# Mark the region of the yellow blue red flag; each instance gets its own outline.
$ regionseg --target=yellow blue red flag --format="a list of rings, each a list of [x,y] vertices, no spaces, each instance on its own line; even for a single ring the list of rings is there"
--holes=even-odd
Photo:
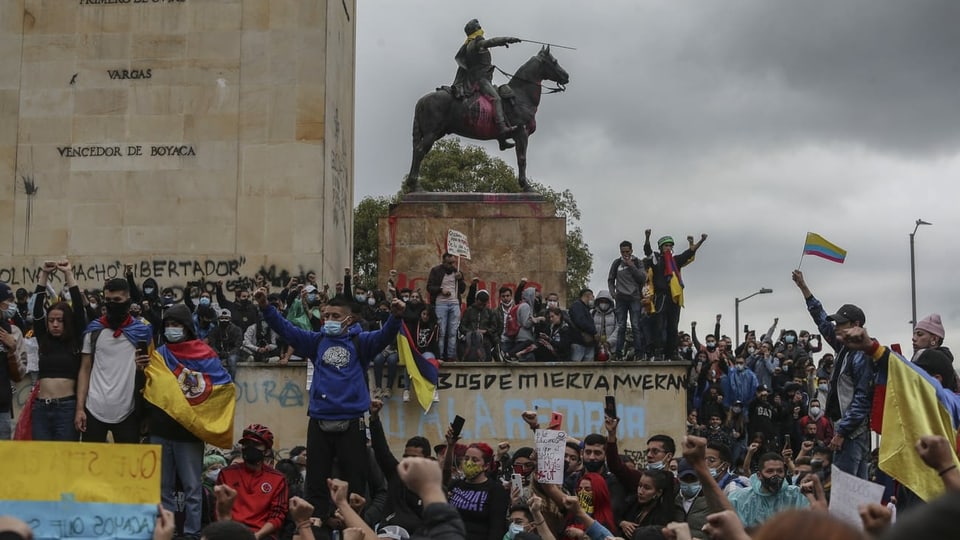
[[[235,405],[235,388],[229,375],[223,367],[217,353],[204,342],[197,340],[163,345],[152,352],[150,362],[145,371],[146,379],[144,399],[161,409],[173,419],[203,441],[221,448],[230,448],[233,443],[233,429]]]
[[[424,411],[428,411],[432,404],[433,396],[438,383],[438,372],[439,364],[434,355],[428,352],[422,354],[418,349],[415,341],[411,336],[406,323],[402,323],[400,331],[397,335],[397,347],[400,364],[405,365],[418,401]]]
[[[880,404],[879,411],[875,410],[873,415],[882,414],[882,435],[879,453],[879,468],[928,502],[944,492],[944,486],[937,472],[927,466],[920,457],[915,447],[919,439],[925,435],[942,435],[955,446],[960,420],[960,397],[944,387],[924,370],[893,351],[881,346],[873,355],[878,367],[876,389],[881,395],[879,400],[875,398],[874,405]],[[960,465],[957,455],[953,452],[954,463]]]
[[[808,254],[823,258],[838,263],[843,264],[847,251],[828,241],[823,237],[816,233],[808,232],[806,236],[803,255]]]

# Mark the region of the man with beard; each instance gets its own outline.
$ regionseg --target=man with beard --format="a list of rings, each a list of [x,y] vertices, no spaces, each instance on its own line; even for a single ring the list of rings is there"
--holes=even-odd
[[[790,485],[785,481],[786,467],[783,457],[774,453],[768,453],[761,456],[760,470],[751,477],[751,484],[749,488],[737,490],[729,495],[730,502],[746,528],[761,524],[780,511],[795,508],[807,508],[815,499],[812,493],[805,496],[799,487]]]
[[[143,370],[149,362],[148,346],[153,335],[150,327],[130,316],[130,290],[127,280],[116,278],[108,281],[104,289],[106,315],[91,322],[85,330],[81,354],[81,365],[77,382],[77,409],[75,415],[75,428],[82,433],[81,440],[91,442],[106,442],[107,432],[112,432],[114,443],[139,443],[140,422],[137,399],[144,382]]]

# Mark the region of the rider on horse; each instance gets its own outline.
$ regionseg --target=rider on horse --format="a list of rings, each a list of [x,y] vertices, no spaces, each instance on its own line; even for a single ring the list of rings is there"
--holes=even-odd
[[[455,59],[459,67],[453,84],[455,92],[459,91],[461,96],[470,96],[474,84],[478,85],[479,91],[490,98],[494,107],[496,124],[501,135],[508,135],[515,128],[506,124],[501,100],[498,92],[492,83],[493,73],[494,68],[489,47],[507,46],[512,43],[520,43],[520,39],[512,37],[499,37],[484,39],[484,33],[477,19],[471,19],[464,28],[467,38],[456,54]]]

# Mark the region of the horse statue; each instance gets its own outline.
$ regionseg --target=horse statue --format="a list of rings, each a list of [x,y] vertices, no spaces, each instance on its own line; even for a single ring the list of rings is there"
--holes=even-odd
[[[542,80],[557,82],[559,88],[552,91],[562,91],[569,80],[569,76],[550,52],[550,47],[546,46],[519,68],[508,84],[498,87],[508,125],[517,126],[505,136],[500,134],[496,124],[493,104],[488,97],[477,91],[465,99],[456,99],[449,87],[439,89],[420,98],[416,103],[413,127],[413,153],[411,167],[405,183],[409,191],[419,191],[418,181],[421,162],[437,140],[451,133],[478,140],[499,140],[501,151],[511,147],[508,138],[514,139],[517,158],[519,186],[525,191],[532,190],[526,178],[526,154],[528,138],[536,129],[535,117],[543,89]]]

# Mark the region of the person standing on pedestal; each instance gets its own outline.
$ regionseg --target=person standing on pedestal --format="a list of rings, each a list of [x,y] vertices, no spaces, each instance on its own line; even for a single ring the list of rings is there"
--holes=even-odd
[[[440,326],[440,334],[439,359],[443,361],[457,360],[456,347],[457,333],[459,326],[461,314],[460,309],[460,298],[466,289],[462,273],[456,270],[456,259],[451,253],[444,253],[442,257],[442,263],[431,269],[427,282],[427,289]]]

